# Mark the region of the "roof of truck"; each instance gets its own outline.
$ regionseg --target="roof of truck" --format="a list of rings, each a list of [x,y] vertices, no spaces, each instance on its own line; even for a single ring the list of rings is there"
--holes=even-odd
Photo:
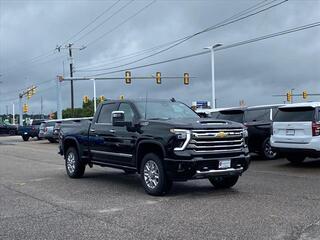
[[[287,104],[280,107],[278,108],[287,108],[302,107],[311,107],[315,108],[316,107],[320,107],[320,102],[306,102],[302,103],[299,103]]]

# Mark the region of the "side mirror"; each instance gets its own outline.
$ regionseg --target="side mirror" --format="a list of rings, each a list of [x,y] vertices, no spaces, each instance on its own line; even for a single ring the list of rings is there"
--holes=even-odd
[[[124,111],[113,111],[111,115],[112,121],[112,125],[115,126],[126,126],[125,118],[124,113]]]

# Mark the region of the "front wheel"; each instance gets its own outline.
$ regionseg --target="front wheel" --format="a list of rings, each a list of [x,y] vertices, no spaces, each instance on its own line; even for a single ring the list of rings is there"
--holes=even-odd
[[[24,141],[28,141],[30,137],[31,136],[25,135],[22,136],[22,137]]]
[[[305,160],[306,156],[297,154],[298,155],[290,155],[286,157],[288,161],[295,165],[300,164]]]
[[[264,159],[268,160],[272,160],[276,158],[277,156],[277,152],[274,151],[271,146],[270,142],[270,138],[267,138],[263,143],[262,145],[261,154],[262,155]]]
[[[210,177],[209,180],[214,187],[218,189],[224,189],[233,187],[237,182],[239,178],[239,176],[221,176],[217,177]]]
[[[70,178],[80,178],[84,175],[85,169],[85,164],[84,164],[81,162],[80,162],[77,150],[73,147],[68,148],[68,149],[66,153],[65,160],[66,169],[67,173]]]
[[[142,161],[141,166],[141,180],[144,188],[147,193],[154,196],[159,196],[164,195],[168,192],[172,185],[172,183],[168,178],[166,175],[163,164],[160,158],[160,157],[155,154],[151,153],[145,155]]]

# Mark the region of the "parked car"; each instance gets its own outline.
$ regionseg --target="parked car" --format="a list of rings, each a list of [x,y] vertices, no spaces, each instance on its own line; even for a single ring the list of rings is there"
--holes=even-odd
[[[44,123],[45,124],[43,132],[43,138],[47,139],[50,143],[55,143],[57,142],[57,138],[55,137],[53,133],[55,124],[58,121],[56,120],[49,120]]]
[[[320,102],[310,102],[308,103],[302,103],[290,104],[280,107],[275,117],[273,125],[273,133],[271,139],[271,146],[277,151],[282,154],[292,163],[297,164],[303,162],[306,157],[320,157]]]
[[[249,151],[253,153],[257,153],[265,159],[271,160],[277,158],[277,152],[273,150],[270,144],[271,129],[273,118],[276,113],[278,108],[278,107],[282,105],[265,105],[261,106],[243,107],[235,108],[231,108],[218,111],[220,112],[214,118],[220,119],[229,120],[237,122],[242,123],[247,127],[248,131],[248,141]]]
[[[240,175],[247,170],[250,160],[247,144],[247,130],[240,124],[235,122],[200,118],[197,114],[184,104],[174,100],[121,100],[113,101],[109,100],[99,105],[92,122],[88,121],[75,125],[61,135],[60,155],[64,155],[67,174],[72,178],[82,177],[85,171],[86,165],[92,166],[97,165],[122,169],[127,173],[140,173],[142,184],[147,193],[153,195],[162,195],[169,191],[173,181],[183,181],[194,179],[208,178],[215,188],[230,188],[236,184]]]
[[[24,141],[28,141],[31,136],[31,138],[38,137],[36,138],[40,139],[39,134],[39,130],[41,123],[42,123],[46,120],[41,119],[39,120],[32,120],[31,125],[25,126],[19,126],[18,129],[18,135],[21,135]]]
[[[0,123],[0,134],[12,135],[16,135],[18,131],[17,130],[17,126],[15,125],[4,123]]]

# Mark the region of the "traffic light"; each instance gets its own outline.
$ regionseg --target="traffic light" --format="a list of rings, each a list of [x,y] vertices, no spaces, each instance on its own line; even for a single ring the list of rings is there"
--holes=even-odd
[[[184,83],[185,85],[189,85],[190,81],[189,77],[189,73],[184,73]]]
[[[307,99],[308,95],[307,91],[303,91],[302,95],[303,99]]]
[[[130,71],[126,71],[125,74],[125,83],[127,84],[131,84],[131,72]]]
[[[83,99],[83,103],[85,103],[85,104],[89,102],[89,97],[88,96],[84,96]]]
[[[32,95],[32,90],[33,89],[29,88],[27,90],[27,99],[30,99]]]
[[[124,95],[120,95],[120,100],[124,100]]]
[[[33,96],[36,92],[36,86],[32,86],[31,91],[31,92]]]
[[[293,93],[289,92],[285,95],[287,96],[287,101],[290,102],[292,101],[292,94]]]
[[[26,113],[28,112],[28,106],[29,105],[25,104],[23,106],[23,112]]]
[[[99,102],[101,102],[105,101],[106,98],[102,95],[100,96],[99,97]]]
[[[161,84],[161,72],[156,72],[156,82],[157,84]]]

